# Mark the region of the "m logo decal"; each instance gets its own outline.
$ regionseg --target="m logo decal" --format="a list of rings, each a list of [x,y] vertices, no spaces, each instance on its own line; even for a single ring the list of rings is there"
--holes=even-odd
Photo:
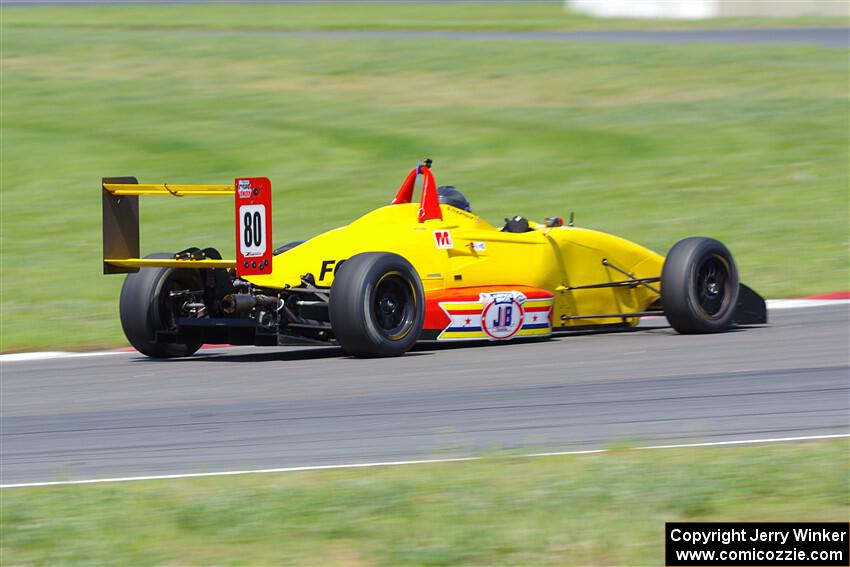
[[[437,249],[449,249],[453,248],[453,244],[451,234],[449,230],[439,230],[433,232],[434,237]]]

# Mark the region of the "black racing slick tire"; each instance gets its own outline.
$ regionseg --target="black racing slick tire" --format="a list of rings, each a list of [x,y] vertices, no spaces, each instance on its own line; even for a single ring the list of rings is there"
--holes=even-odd
[[[417,342],[424,322],[425,304],[422,283],[415,269],[407,260],[397,254],[374,252],[355,255],[340,265],[331,288],[329,307],[331,327],[337,342],[348,354],[358,357],[387,357],[403,355]]]
[[[190,269],[160,268],[141,268],[138,272],[127,275],[121,290],[119,305],[120,319],[125,335],[132,346],[142,353],[153,358],[170,358],[190,356],[200,348],[201,343],[180,344],[170,343],[156,343],[155,338],[157,331],[173,331],[176,327],[180,306],[177,300],[171,298],[168,292],[187,289],[194,290],[202,289],[202,281],[198,270]],[[145,258],[173,258],[173,254],[155,253]]]
[[[682,240],[673,246],[667,256],[662,270],[661,283],[661,298],[663,310],[671,326],[681,334],[698,334],[719,332],[728,328],[732,322],[739,294],[739,275],[732,255],[722,243],[713,239],[701,237],[693,237]]]

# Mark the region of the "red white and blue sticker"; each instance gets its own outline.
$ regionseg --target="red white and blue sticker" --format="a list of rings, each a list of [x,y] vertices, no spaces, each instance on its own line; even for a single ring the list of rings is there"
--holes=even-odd
[[[451,321],[436,340],[507,340],[517,337],[546,336],[552,333],[550,317],[554,298],[528,299],[522,292],[516,291],[480,293],[478,301],[440,302],[439,305]]]

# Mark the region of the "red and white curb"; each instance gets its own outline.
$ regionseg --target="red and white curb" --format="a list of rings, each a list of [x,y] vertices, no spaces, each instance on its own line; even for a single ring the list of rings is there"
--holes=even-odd
[[[812,308],[830,306],[850,306],[850,292],[840,292],[798,299],[775,299],[766,301],[769,311],[792,309]],[[63,358],[74,358],[134,354],[135,350],[130,348],[116,350],[81,352],[49,351],[13,353],[0,355],[0,362],[19,362],[45,360]],[[204,345],[203,349],[218,348],[227,348],[231,345]]]

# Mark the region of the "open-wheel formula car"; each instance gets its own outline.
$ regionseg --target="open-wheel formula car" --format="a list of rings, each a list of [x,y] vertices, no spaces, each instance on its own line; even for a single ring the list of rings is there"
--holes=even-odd
[[[766,323],[765,300],[741,283],[731,252],[717,240],[701,237],[686,238],[672,247],[666,258],[627,240],[551,218],[540,224],[516,217],[500,228],[473,214],[452,188],[437,187],[427,159],[408,174],[391,203],[372,211],[342,227],[274,249],[271,243],[271,185],[267,178],[239,178],[231,185],[143,185],[131,177],[102,179],[104,273],[127,273],[120,297],[120,319],[128,341],[140,352],[155,358],[190,356],[205,343],[248,345],[334,344],[357,357],[401,356],[418,341],[502,341],[545,338],[562,331],[636,325],[641,317],[663,315],[679,333],[714,333],[736,324]],[[138,196],[220,195],[235,198],[236,230],[236,259],[225,260],[214,248],[193,248],[176,253],[140,256]],[[412,202],[418,177],[422,177],[420,203]]]

